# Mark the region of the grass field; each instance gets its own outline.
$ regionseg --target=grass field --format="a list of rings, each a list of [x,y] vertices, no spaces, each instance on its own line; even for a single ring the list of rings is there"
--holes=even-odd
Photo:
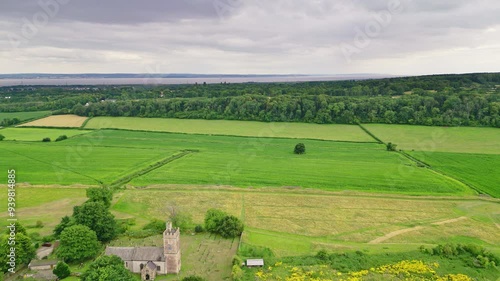
[[[410,152],[411,155],[429,164],[434,168],[463,181],[495,197],[500,197],[500,173],[498,172],[500,167],[500,155],[494,154],[480,154],[458,153],[430,152]]]
[[[472,153],[495,154],[500,154],[500,129],[496,128],[457,127],[429,127],[423,126],[401,125],[366,124],[365,127],[372,133],[383,141],[397,144],[399,149],[408,150],[438,152],[453,152]]]
[[[83,117],[75,115],[56,115],[52,116],[37,120],[21,125],[22,126],[45,127],[64,127],[68,128],[70,127],[77,128],[81,127],[87,118],[88,117]]]
[[[270,123],[247,121],[207,120],[172,119],[154,118],[113,117],[98,117],[91,119],[84,128],[93,129],[112,128],[134,130],[156,131],[182,133],[196,134],[246,136],[255,137],[271,137],[294,138],[344,141],[363,142],[374,142],[374,139],[361,130],[358,126],[352,125],[324,125],[300,123]]]
[[[38,144],[18,143],[10,143],[6,142],[0,145],[0,151],[7,157],[8,161],[0,163],[0,169],[16,169],[17,182],[41,185],[50,184],[72,185],[77,184],[89,184],[96,185],[100,182],[108,184],[139,169],[138,167],[147,166],[172,155],[175,151],[149,149],[145,148],[129,148],[125,154],[123,148],[74,144],[67,144],[63,141],[58,143],[42,143]]]
[[[38,118],[51,114],[51,112],[49,111],[37,111],[33,112],[0,112],[0,120],[17,118],[22,121],[31,119]]]
[[[27,188],[19,187],[16,191],[16,204],[17,210],[16,214],[24,226],[34,226],[38,220],[43,222],[43,228],[32,229],[29,231],[37,232],[43,235],[47,235],[51,234],[53,229],[59,222],[61,218],[66,215],[71,215],[74,206],[83,203],[86,199],[85,188],[67,188],[55,187],[47,188],[39,187],[33,188],[31,187]],[[0,228],[7,225],[8,212],[0,212]],[[7,192],[5,187],[1,187],[0,201],[7,202]]]
[[[435,173],[428,169],[418,167],[412,162],[399,154],[385,151],[384,146],[373,143],[349,143],[306,140],[307,155],[294,155],[292,151],[298,140],[286,139],[274,139],[136,132],[111,130],[94,132],[57,143],[28,143],[4,142],[0,145],[0,149],[9,153],[9,164],[19,169],[19,181],[34,184],[87,184],[101,181],[107,184],[181,151],[188,149],[197,151],[132,180],[131,184],[139,186],[155,184],[212,184],[231,185],[240,187],[287,186],[295,186],[333,190],[361,190],[379,192],[422,194],[473,194],[473,191],[457,181]]]
[[[57,129],[35,128],[6,128],[0,130],[0,134],[5,135],[5,140],[28,141],[39,141],[41,142],[43,138],[48,137],[54,142],[59,136],[64,135],[71,137],[84,134],[91,132],[90,130],[77,130]]]

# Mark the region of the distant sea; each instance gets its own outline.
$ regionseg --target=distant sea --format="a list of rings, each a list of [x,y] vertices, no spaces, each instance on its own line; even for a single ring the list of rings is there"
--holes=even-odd
[[[56,85],[60,86],[69,85],[151,85],[194,84],[196,83],[201,84],[205,83],[209,84],[228,83],[253,83],[290,82],[323,81],[357,80],[386,78],[392,76],[388,76],[368,74],[366,75],[345,75],[323,76],[306,76],[302,75],[296,76],[262,76],[218,77],[187,77],[165,78],[152,77],[134,78],[129,77],[125,78],[61,78],[0,78],[0,86],[37,85]]]

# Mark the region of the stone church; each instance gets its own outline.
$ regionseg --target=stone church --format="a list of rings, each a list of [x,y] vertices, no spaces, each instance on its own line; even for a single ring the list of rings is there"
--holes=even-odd
[[[169,221],[166,225],[166,229],[163,234],[163,247],[106,247],[105,254],[108,255],[115,255],[119,257],[124,261],[125,267],[134,273],[141,273],[141,280],[155,280],[157,275],[172,274],[179,274],[181,267],[180,232],[181,230],[172,228],[172,225]]]

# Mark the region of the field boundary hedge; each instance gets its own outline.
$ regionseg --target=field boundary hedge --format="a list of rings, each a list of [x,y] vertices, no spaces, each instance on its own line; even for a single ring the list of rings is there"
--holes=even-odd
[[[138,177],[148,173],[165,165],[171,162],[181,158],[187,155],[192,153],[199,152],[198,150],[184,150],[179,153],[170,156],[162,160],[148,166],[138,171],[134,172],[119,179],[113,182],[108,186],[113,189],[118,188],[127,183]]]
[[[369,135],[374,139],[380,144],[385,144],[382,140],[377,137],[366,128],[360,123],[358,123],[358,125],[363,131]]]

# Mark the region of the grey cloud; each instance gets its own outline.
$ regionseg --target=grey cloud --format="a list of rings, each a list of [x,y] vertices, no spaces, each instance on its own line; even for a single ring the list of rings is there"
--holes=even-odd
[[[12,67],[27,67],[16,62],[32,60],[33,67],[55,69],[62,67],[70,70],[73,64],[74,72],[92,72],[93,68],[111,68],[115,71],[144,72],[143,64],[166,63],[171,67],[162,71],[185,72],[213,71],[226,72],[273,72],[288,73],[292,72],[309,73],[381,72],[400,74],[401,61],[394,64],[392,60],[439,53],[439,59],[446,58],[445,54],[458,48],[469,49],[500,45],[500,17],[500,3],[493,0],[466,1],[462,0],[401,0],[403,11],[392,16],[391,22],[354,57],[354,62],[350,64],[345,61],[339,46],[344,43],[352,44],[359,30],[363,30],[368,22],[373,21],[376,13],[386,10],[391,0],[237,0],[137,1],[115,0],[70,0],[46,26],[39,28],[39,32],[16,49],[10,49],[6,35],[13,33],[20,34],[21,17],[29,18],[32,14],[41,11],[36,1],[4,0],[0,5],[0,72],[11,72]],[[375,60],[379,63],[377,69],[372,65]],[[418,73],[427,71],[419,68]],[[491,33],[484,35],[489,28]]]
[[[126,24],[138,24],[148,22],[171,22],[186,19],[214,18],[218,17],[217,9],[213,0],[184,0],[180,1],[168,0],[146,0],[144,1],[134,0],[39,0],[35,1],[27,0],[3,0],[0,9],[0,17],[13,18],[19,18],[26,17],[29,19],[36,13],[43,10],[42,6],[54,9],[54,3],[60,8],[56,18],[58,20],[90,22],[95,23]]]

